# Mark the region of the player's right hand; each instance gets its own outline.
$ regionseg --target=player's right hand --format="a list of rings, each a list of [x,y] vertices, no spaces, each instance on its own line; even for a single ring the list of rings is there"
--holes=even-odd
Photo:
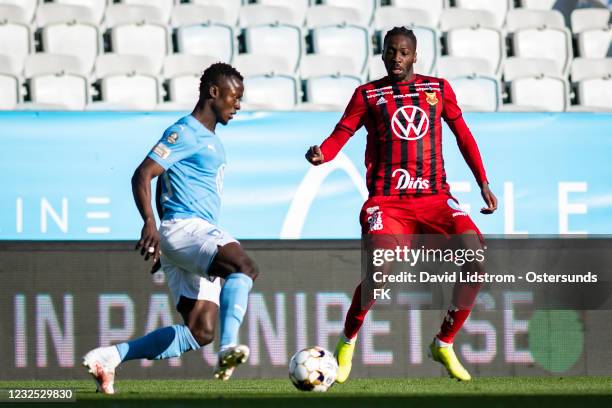
[[[141,231],[141,238],[137,243],[135,247],[136,250],[140,249],[141,256],[144,256],[144,260],[146,261],[152,258],[155,265],[158,261],[160,254],[160,250],[159,246],[160,240],[160,236],[156,226],[154,220],[145,222],[145,223]]]
[[[306,159],[312,164],[316,166],[321,164],[324,163],[324,156],[319,146],[318,145],[314,145],[309,148],[305,155]]]

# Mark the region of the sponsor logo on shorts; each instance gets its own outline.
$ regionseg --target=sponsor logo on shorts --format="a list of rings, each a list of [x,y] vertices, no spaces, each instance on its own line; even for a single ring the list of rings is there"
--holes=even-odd
[[[379,231],[384,228],[383,223],[382,215],[383,213],[378,206],[373,206],[375,207],[370,207],[366,209],[366,213],[369,215],[367,219],[369,226],[369,231]]]
[[[395,190],[415,190],[417,189],[426,190],[430,188],[429,180],[424,179],[421,177],[415,178],[411,176],[407,169],[399,169],[393,170],[392,177],[394,177],[399,173],[398,181]]]
[[[167,159],[170,155],[171,154],[171,150],[167,146],[160,142],[152,149],[153,153],[163,159]]]
[[[467,213],[465,213],[458,203],[453,199],[449,198],[447,201],[447,205],[452,209],[456,211],[457,212],[452,213],[452,217],[461,216],[467,216]]]

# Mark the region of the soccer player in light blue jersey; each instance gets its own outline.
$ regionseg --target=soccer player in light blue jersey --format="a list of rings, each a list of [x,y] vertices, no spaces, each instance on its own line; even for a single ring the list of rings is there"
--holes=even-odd
[[[217,226],[220,206],[224,170],[226,162],[224,148],[214,129],[218,123],[226,125],[240,108],[240,102],[244,89],[241,74],[228,64],[216,63],[207,68],[200,79],[198,103],[191,114],[182,118],[164,132],[163,136],[136,170],[132,179],[134,199],[144,222],[137,248],[145,258],[155,263],[160,259],[179,312],[184,319],[184,323],[158,329],[140,338],[113,346],[96,348],[85,356],[83,362],[96,381],[99,392],[113,394],[115,368],[122,362],[137,359],[162,359],[177,357],[190,350],[195,350],[213,341],[215,322],[219,313],[221,330],[218,362],[214,372],[215,377],[224,380],[229,379],[237,365],[245,362],[249,355],[248,346],[238,344],[238,332],[247,308],[249,292],[258,273],[256,266],[233,237]],[[159,176],[161,191],[158,196],[161,224],[158,231],[152,208],[151,180]],[[224,286],[219,283],[221,278],[225,280]]]

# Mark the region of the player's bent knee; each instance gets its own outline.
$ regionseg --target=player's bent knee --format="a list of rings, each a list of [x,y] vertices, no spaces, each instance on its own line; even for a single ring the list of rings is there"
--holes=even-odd
[[[252,259],[246,256],[241,259],[239,266],[239,272],[240,272],[248,276],[253,280],[255,280],[259,274],[259,269],[256,263]]]
[[[214,340],[214,329],[203,327],[197,327],[191,328],[190,326],[190,331],[194,338],[200,346],[204,346],[213,342]]]

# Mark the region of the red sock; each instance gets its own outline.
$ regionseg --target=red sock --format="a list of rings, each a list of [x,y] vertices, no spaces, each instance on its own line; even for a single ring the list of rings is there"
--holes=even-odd
[[[449,309],[447,313],[441,326],[440,331],[437,335],[438,339],[446,343],[453,343],[454,339],[456,335],[463,325],[466,319],[468,318],[471,311],[470,309]]]
[[[353,339],[358,333],[369,310],[375,302],[372,296],[362,299],[362,284],[360,283],[355,290],[350,307],[345,318],[344,335],[349,339]]]

